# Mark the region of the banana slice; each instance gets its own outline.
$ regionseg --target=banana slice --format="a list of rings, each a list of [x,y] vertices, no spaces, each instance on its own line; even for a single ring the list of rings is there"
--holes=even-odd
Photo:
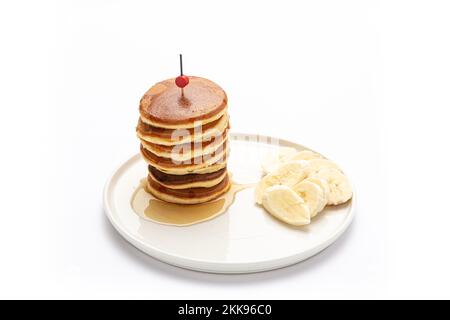
[[[257,185],[255,189],[255,203],[261,204],[264,191],[268,188],[275,185],[285,185],[290,187],[302,181],[306,177],[309,172],[306,168],[308,167],[306,161],[291,161],[281,165],[273,172],[265,176],[261,180]]]
[[[310,213],[308,205],[304,203],[304,200],[289,187],[282,185],[276,185],[268,188],[264,193],[262,200],[264,208],[273,216],[286,223],[297,226],[305,225],[310,223]]]
[[[325,205],[327,204],[330,191],[330,188],[328,183],[325,179],[317,177],[318,176],[312,176],[307,178],[306,177],[305,181],[309,181],[314,183],[321,187],[324,192],[324,196],[326,204]]]
[[[298,152],[295,148],[287,147],[280,147],[276,152],[268,154],[263,160],[261,166],[262,164],[262,169],[265,175],[273,171],[281,164],[287,161]]]
[[[312,176],[317,177],[326,180],[329,186],[330,190],[328,201],[328,205],[336,205],[344,203],[349,200],[352,196],[352,188],[346,176],[340,171],[335,168],[331,167],[327,167],[321,169]]]
[[[306,160],[319,159],[323,157],[317,153],[314,152],[309,150],[304,150],[302,151],[301,151],[292,156],[289,160]]]
[[[294,185],[292,188],[305,202],[305,204],[309,207],[310,213],[310,217],[312,218],[318,214],[325,207],[327,203],[327,199],[325,197],[325,193],[323,189],[318,185],[310,181],[304,180],[298,184]]]
[[[338,170],[339,171],[341,171],[337,164],[330,160],[321,158],[323,159],[314,159],[308,160],[308,165],[309,175],[313,175],[323,168],[334,168]]]

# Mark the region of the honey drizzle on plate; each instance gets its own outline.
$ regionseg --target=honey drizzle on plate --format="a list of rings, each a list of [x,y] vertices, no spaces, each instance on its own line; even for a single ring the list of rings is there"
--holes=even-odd
[[[212,219],[223,213],[233,204],[236,194],[240,191],[254,186],[256,184],[242,184],[232,183],[231,187],[226,193],[214,200],[205,203],[188,205],[176,204],[167,202],[157,199],[147,192],[146,187],[146,179],[142,179],[139,186],[132,195],[131,202],[131,206],[135,213],[142,218],[158,223],[162,224],[178,226],[186,226],[191,225]]]

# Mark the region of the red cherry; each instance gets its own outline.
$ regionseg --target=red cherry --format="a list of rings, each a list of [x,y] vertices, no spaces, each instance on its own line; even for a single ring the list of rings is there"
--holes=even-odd
[[[189,80],[188,76],[184,75],[180,75],[182,76],[178,76],[175,80],[176,85],[181,88],[183,88],[187,85],[189,84]]]

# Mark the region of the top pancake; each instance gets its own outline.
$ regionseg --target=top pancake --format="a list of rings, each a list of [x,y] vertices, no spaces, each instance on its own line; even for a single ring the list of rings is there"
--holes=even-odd
[[[140,113],[142,121],[153,126],[157,127],[173,129],[184,128],[190,128],[208,123],[217,119],[224,114],[227,104],[227,98],[226,94],[222,88],[213,82],[207,79],[199,77],[189,76],[189,83],[184,89],[184,96],[182,96],[180,88],[176,86],[174,78],[162,81],[156,84],[145,93],[140,102]]]

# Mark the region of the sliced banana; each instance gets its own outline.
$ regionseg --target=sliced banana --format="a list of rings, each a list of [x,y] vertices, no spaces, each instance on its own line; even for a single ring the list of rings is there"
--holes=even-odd
[[[328,205],[336,205],[344,203],[349,200],[352,196],[352,188],[346,176],[342,172],[335,168],[331,167],[325,167],[316,172],[313,177],[321,178],[327,181],[330,189],[328,200]]]
[[[304,200],[288,186],[281,185],[277,185],[268,188],[264,193],[262,200],[263,205],[266,210],[275,217],[286,223],[297,226],[305,225],[310,223],[310,213],[308,205],[304,203]]]
[[[306,160],[319,159],[323,157],[319,154],[309,150],[305,150],[301,151],[292,156],[289,160]]]
[[[327,204],[330,191],[330,188],[328,182],[324,179],[316,176],[312,176],[307,178],[306,177],[305,181],[309,181],[314,183],[321,187],[322,188],[324,192],[325,201]]]
[[[304,200],[306,205],[310,208],[310,214],[311,218],[317,215],[321,211],[323,210],[327,203],[327,198],[325,197],[325,193],[323,189],[318,185],[310,181],[305,180],[293,186],[292,189]]]
[[[339,171],[341,171],[337,164],[330,160],[326,159],[310,159],[312,160],[308,160],[308,165],[309,175],[311,176],[318,172],[320,170],[324,168],[334,168],[338,170]]]
[[[298,152],[295,148],[287,147],[280,147],[277,151],[273,153],[269,153],[269,154],[265,156],[262,162],[262,169],[265,175],[273,171],[281,164],[287,161]]]
[[[257,185],[255,189],[255,203],[261,204],[264,191],[268,188],[275,185],[281,185],[292,186],[304,180],[309,172],[306,168],[307,168],[307,161],[290,161],[277,167],[274,172],[270,173],[261,179],[261,180]]]

